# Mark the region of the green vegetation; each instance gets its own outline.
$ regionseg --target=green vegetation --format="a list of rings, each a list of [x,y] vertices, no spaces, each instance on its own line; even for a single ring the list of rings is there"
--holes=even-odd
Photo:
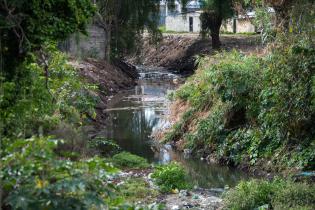
[[[155,182],[160,188],[161,192],[170,192],[177,189],[178,190],[185,189],[189,188],[189,186],[186,179],[186,174],[184,169],[182,166],[175,162],[166,165],[156,166],[154,173],[152,175],[152,179],[153,177]]]
[[[112,157],[112,162],[113,162],[115,166],[124,168],[135,169],[146,168],[150,166],[146,159],[130,153],[128,152],[122,152],[117,154]]]
[[[89,141],[89,148],[90,148],[98,152],[103,156],[110,156],[116,153],[121,149],[119,145],[113,141],[111,140],[106,139],[102,137],[97,137]]]
[[[296,183],[289,181],[277,180],[271,181],[255,180],[240,183],[234,189],[229,191],[224,195],[225,205],[225,209],[234,210],[262,209],[270,209],[281,210],[285,209],[296,210],[310,210],[314,208],[315,202],[315,186],[302,183]]]
[[[290,28],[291,32],[277,34],[276,41],[268,56],[244,55],[235,51],[228,53],[222,52],[211,58],[204,58],[199,61],[199,68],[196,74],[189,79],[174,95],[174,99],[186,102],[190,105],[179,121],[174,125],[172,130],[165,135],[165,141],[176,141],[180,139],[184,140],[182,144],[183,148],[188,148],[194,151],[203,150],[205,156],[211,154],[220,162],[233,165],[246,165],[259,166],[268,171],[280,171],[288,169],[303,170],[311,170],[315,168],[315,134],[312,128],[315,114],[314,103],[315,92],[314,71],[315,49],[312,37],[314,30],[310,25],[310,18],[314,17],[314,13],[309,13],[298,20],[293,18]],[[314,5],[306,4],[302,7],[298,5],[292,12],[293,17],[308,9],[314,8]]]
[[[212,39],[212,46],[215,50],[216,49],[220,48],[221,44],[219,35],[220,33],[220,29],[222,25],[223,21],[233,16],[235,11],[233,7],[233,1],[231,0],[200,0],[201,3],[203,11],[200,17],[201,25],[201,33],[203,36],[210,35]]]
[[[174,125],[173,130],[166,135],[166,141],[171,141],[183,138],[185,142],[185,147],[195,150],[203,149],[216,155],[217,159],[223,162],[236,165],[249,163],[254,165],[263,160],[266,164],[270,160],[273,166],[283,167],[314,168],[314,133],[310,130],[315,112],[312,99],[315,95],[313,86],[314,82],[313,62],[315,58],[315,50],[306,43],[293,43],[290,47],[284,49],[280,48],[275,49],[272,55],[266,58],[260,58],[253,56],[246,56],[236,52],[219,54],[215,57],[216,63],[211,65],[209,59],[205,59],[201,63],[198,73],[176,92],[175,97],[190,104],[192,108],[185,113],[180,122]],[[207,112],[202,118],[196,118],[198,112]],[[188,126],[195,129],[188,130]]]
[[[149,184],[142,178],[131,178],[127,180],[120,186],[120,193],[123,198],[129,203],[135,203],[141,201],[148,203],[159,195],[159,192],[156,190],[151,188]]]
[[[110,204],[105,200],[110,198],[114,188],[110,185],[106,183],[108,176],[117,170],[100,158],[92,158],[75,162],[68,160],[59,158],[54,151],[58,144],[62,144],[62,142],[51,138],[38,138],[34,137],[29,139],[18,139],[13,142],[10,140],[2,140],[2,146],[6,149],[2,152],[0,169],[1,185],[5,194],[4,201],[2,208],[20,209],[90,209],[93,207],[99,209],[109,205]]]

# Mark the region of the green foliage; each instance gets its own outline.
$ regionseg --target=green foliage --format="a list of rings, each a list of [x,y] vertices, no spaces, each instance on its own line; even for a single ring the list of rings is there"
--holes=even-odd
[[[134,169],[141,168],[146,168],[150,166],[146,159],[130,153],[128,152],[122,152],[117,154],[112,157],[112,160],[115,166],[119,167],[128,168],[136,168]]]
[[[58,51],[52,46],[45,48],[47,52],[47,66],[43,66],[38,63],[35,55],[32,55],[18,67],[22,69],[23,75],[11,81],[5,80],[1,83],[3,94],[0,99],[1,118],[4,128],[2,135],[15,137],[30,136],[37,132],[35,129],[42,127],[42,132],[46,132],[55,127],[61,120],[70,123],[80,125],[89,117],[95,117],[94,105],[97,99],[90,93],[96,88],[82,81],[77,71],[72,66],[67,63],[67,57]],[[44,69],[48,71],[48,76],[43,76]]]
[[[270,55],[263,58],[252,56],[246,56],[236,52],[218,54],[212,58],[205,58],[199,62],[199,70],[174,94],[175,99],[187,102],[194,110],[188,109],[180,121],[175,124],[170,132],[165,135],[165,141],[184,140],[184,145],[194,150],[204,149],[208,153],[214,154],[218,160],[230,164],[248,164],[255,165],[269,162],[273,164],[275,170],[280,170],[290,167],[297,167],[301,169],[314,169],[314,133],[312,129],[315,115],[314,102],[315,93],[314,80],[315,51],[312,39],[307,38],[311,32],[307,31],[300,36],[293,33],[277,37],[279,44],[275,45]],[[273,169],[268,166],[268,170]]]
[[[112,193],[114,189],[111,185],[107,184],[107,177],[117,171],[102,159],[97,157],[77,162],[73,162],[69,160],[61,159],[53,152],[59,141],[48,138],[32,138],[30,139],[20,139],[13,142],[7,139],[3,143],[6,149],[2,155],[1,162],[1,177],[3,189],[5,193],[4,201],[6,206],[15,209],[86,209],[101,208],[107,206],[106,199],[110,199]]]
[[[144,179],[140,178],[131,178],[127,180],[119,187],[121,197],[123,197],[127,202],[131,203],[135,203],[141,201],[148,202],[153,199],[157,197],[159,193],[154,189],[151,188],[149,184]]]
[[[158,28],[159,18],[159,1],[155,0],[138,1],[130,0],[97,0],[97,6],[98,12],[97,21],[101,27],[105,30],[106,36],[108,40],[106,40],[106,53],[111,53],[105,57],[111,56],[112,57],[118,57],[134,50],[136,43],[139,43],[143,32],[146,29],[152,39],[156,41],[161,38],[161,34]]]
[[[246,182],[244,180],[240,183],[233,189],[227,192],[224,196],[225,209],[238,210],[244,210],[253,209],[257,208],[266,204],[270,205],[272,197],[274,196],[274,194],[279,188],[276,183],[272,183],[267,181],[261,181],[254,180]]]
[[[269,207],[265,209],[274,209],[278,210],[283,209],[313,209],[311,208],[315,203],[315,186],[302,183],[294,183],[290,181],[277,180],[271,181],[256,180],[252,180],[247,182],[242,182],[233,189],[224,194],[224,199],[225,209],[237,210],[260,209],[264,209],[262,206]]]
[[[169,192],[176,189],[179,190],[183,189],[187,189],[189,186],[186,179],[186,173],[183,167],[179,164],[175,162],[166,165],[156,166],[154,173],[152,174],[152,178],[154,178],[155,183],[159,186],[161,191],[164,192]]]
[[[114,141],[102,138],[103,137],[97,137],[89,141],[89,147],[92,149],[99,151],[102,155],[103,156],[109,156],[118,152],[121,148]]]
[[[78,31],[85,32],[85,27],[94,13],[95,9],[90,0],[44,0],[46,1],[38,0],[18,0],[11,1],[1,0],[0,8],[1,10],[0,25],[3,30],[1,30],[1,45],[0,52],[3,57],[4,76],[9,79],[12,79],[17,76],[18,78],[21,68],[15,69],[22,62],[23,62],[27,53],[40,48],[44,43],[52,41],[63,40],[73,33]]]
[[[310,209],[314,208],[315,204],[315,188],[314,186],[303,183],[289,183],[285,185],[283,185],[281,189],[275,192],[275,196],[273,199],[272,204],[276,210],[285,209]]]
[[[275,40],[276,32],[275,34],[273,22],[272,15],[269,10],[270,10],[270,8],[260,6],[262,7],[256,7],[255,10],[256,17],[255,18],[253,21],[253,23],[255,26],[260,32],[261,36],[261,40],[262,44],[267,44],[265,43],[271,42]]]

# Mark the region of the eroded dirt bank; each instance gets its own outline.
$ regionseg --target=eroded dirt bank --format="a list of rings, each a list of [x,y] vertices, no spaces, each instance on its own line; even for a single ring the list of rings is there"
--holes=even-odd
[[[197,34],[170,34],[164,35],[163,40],[157,44],[151,44],[149,38],[143,38],[143,44],[137,51],[137,53],[127,58],[131,63],[149,66],[158,66],[163,67],[180,72],[189,72],[195,69],[195,61],[197,55],[213,54],[215,52],[212,48],[211,39],[203,39]],[[260,52],[259,40],[259,36],[233,35],[222,35],[221,38],[222,46],[222,50],[231,51],[229,50],[235,49],[246,54],[255,52],[256,53]]]
[[[81,76],[85,78],[90,83],[98,87],[98,91],[94,92],[96,93],[100,99],[96,106],[97,115],[95,120],[95,124],[97,127],[101,126],[105,126],[103,123],[106,117],[106,113],[104,111],[106,108],[108,103],[114,95],[121,91],[134,87],[136,84],[136,80],[139,76],[135,67],[123,61],[115,60],[112,65],[107,62],[93,59],[86,59],[82,61],[72,61],[71,64],[79,70]]]

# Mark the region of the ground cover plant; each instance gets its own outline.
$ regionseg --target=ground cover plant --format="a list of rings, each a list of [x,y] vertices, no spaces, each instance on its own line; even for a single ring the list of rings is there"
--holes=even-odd
[[[156,166],[156,167],[152,175],[152,179],[153,178],[155,183],[159,186],[160,190],[165,193],[167,192],[171,192],[174,190],[180,190],[189,188],[189,184],[187,183],[186,174],[186,173],[183,167],[179,163],[173,162],[171,163],[166,165],[162,165]]]

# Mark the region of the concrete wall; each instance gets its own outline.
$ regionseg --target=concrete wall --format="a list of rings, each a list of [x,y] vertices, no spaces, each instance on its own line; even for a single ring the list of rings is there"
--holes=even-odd
[[[188,13],[188,14],[172,16],[167,16],[165,25],[167,31],[184,32],[189,32],[190,27],[189,24],[189,18],[192,17],[193,19],[193,32],[200,32],[201,25],[200,24],[200,17],[199,19],[200,13]]]
[[[230,19],[224,22],[224,23],[222,26],[221,31],[233,33],[235,32],[238,33],[255,33],[256,31],[256,27],[251,23],[252,19],[247,19],[244,18],[240,19],[236,19],[235,21],[236,25],[235,29],[237,30],[235,31],[234,32],[233,19]]]
[[[105,35],[104,30],[95,25],[91,25],[87,27],[88,36],[81,34],[76,34],[72,35],[69,39],[62,43],[60,45],[61,50],[66,52],[73,56],[80,58],[83,58],[90,57],[103,59],[105,54]]]
[[[193,17],[193,32],[200,32],[201,28],[200,16],[200,12],[196,12],[192,13],[189,13],[181,15],[171,16],[167,16],[165,25],[167,31],[184,32],[189,32],[189,17]],[[235,20],[236,26],[236,33],[254,33],[257,31],[256,30],[255,26],[251,23],[251,19],[248,19],[240,18]],[[222,26],[221,31],[230,32],[230,33],[234,33],[233,19],[228,19]]]
[[[251,23],[251,19],[237,19],[236,22],[236,32],[239,33],[255,33],[256,31],[256,27]]]

